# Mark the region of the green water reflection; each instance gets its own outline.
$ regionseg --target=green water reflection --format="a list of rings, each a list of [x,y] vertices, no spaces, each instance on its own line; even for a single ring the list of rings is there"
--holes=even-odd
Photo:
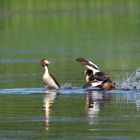
[[[42,94],[16,95],[0,95],[0,130],[0,138],[3,139],[51,139],[112,139],[116,140],[117,139],[139,139],[139,122],[139,107],[135,105],[135,103],[139,97],[139,95],[133,94],[126,94],[122,96],[121,94],[116,95],[104,93],[105,94],[95,92],[91,92],[88,94],[71,94],[63,95],[65,94],[56,95],[55,93],[47,94],[46,95]]]

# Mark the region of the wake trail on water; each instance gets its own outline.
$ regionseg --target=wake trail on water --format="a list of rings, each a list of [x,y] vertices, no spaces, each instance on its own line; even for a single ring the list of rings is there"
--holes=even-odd
[[[125,79],[121,81],[116,82],[116,88],[119,89],[127,89],[132,90],[132,89],[136,90],[140,90],[140,67],[136,69],[130,76]]]
[[[51,90],[44,88],[20,88],[4,89],[0,89],[0,94],[24,94],[41,93],[46,93],[55,92],[67,94],[76,93],[80,94],[82,93],[86,93],[90,91],[99,91],[102,89],[98,88],[91,88],[85,89],[80,87],[76,87],[72,86],[72,83],[65,83],[63,84],[62,84],[60,89],[55,90]],[[140,67],[138,68],[128,77],[123,80],[119,81],[116,82],[116,88],[108,91],[110,92],[108,93],[129,93],[127,92],[132,93],[140,93]]]
[[[116,89],[120,89],[135,90],[140,90],[140,67],[138,67],[132,74],[123,80],[121,80],[116,82]],[[73,87],[71,83],[63,83],[65,84],[61,85],[61,89],[65,89],[63,90],[68,89],[76,89],[76,87]]]

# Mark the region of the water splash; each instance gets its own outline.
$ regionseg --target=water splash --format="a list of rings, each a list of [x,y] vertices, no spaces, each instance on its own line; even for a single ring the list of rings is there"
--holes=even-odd
[[[71,83],[63,83],[65,84],[61,85],[61,89],[72,89],[73,88]]]
[[[55,90],[51,90],[44,88],[20,88],[4,89],[0,89],[0,94],[25,94],[42,93],[49,93],[54,92],[64,94],[80,94],[89,93],[91,91],[102,91],[101,89],[97,88],[88,88],[86,89],[78,87],[73,87],[71,83],[64,83],[61,87],[60,89]],[[140,67],[138,68],[137,68],[135,72],[134,72],[127,78],[125,80],[116,82],[116,89],[110,90],[109,89],[108,93],[117,94],[140,94]]]
[[[116,87],[119,89],[132,89],[139,90],[140,88],[140,67],[138,68],[126,79],[125,80],[116,82]]]

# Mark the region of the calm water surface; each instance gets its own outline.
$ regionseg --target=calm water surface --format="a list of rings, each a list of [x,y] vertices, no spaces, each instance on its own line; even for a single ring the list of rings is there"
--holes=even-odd
[[[78,57],[85,57],[95,62],[100,68],[111,76],[114,81],[118,81],[123,79],[134,71],[140,65],[139,61],[140,55],[140,42],[139,37],[140,33],[139,29],[140,19],[139,1],[129,0],[125,1],[121,0],[115,1],[108,0],[104,2],[98,0],[68,1],[62,0],[58,2],[57,0],[51,1],[38,1],[30,0],[20,2],[16,0],[11,1],[7,0],[0,3],[0,139],[19,139],[23,140],[30,139],[45,139],[60,140],[83,139],[91,140],[95,139],[100,140],[133,140],[140,140],[140,91],[132,90],[114,90],[106,92],[94,90],[88,91],[80,88],[85,81],[83,73],[84,68],[73,60]],[[68,82],[77,89],[69,90],[50,91],[48,92],[44,91],[42,83],[42,75],[44,70],[40,64],[40,59],[43,57],[47,58],[53,62],[49,68],[51,72],[61,84]]]
[[[20,94],[17,89],[11,89],[14,93],[14,94],[7,91],[10,94],[6,94],[6,89],[4,91],[0,90],[0,107],[0,135],[1,139],[127,139],[139,139],[140,135],[139,134],[140,125],[139,127],[140,109],[140,91],[128,91],[114,90],[106,92],[93,90],[94,91],[86,91],[78,89],[74,90],[69,93],[63,92],[58,91],[59,94],[53,91],[46,92],[42,89],[25,89],[20,89]]]

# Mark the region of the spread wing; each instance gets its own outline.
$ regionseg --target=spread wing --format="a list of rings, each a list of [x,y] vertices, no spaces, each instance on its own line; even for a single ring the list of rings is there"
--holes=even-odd
[[[99,70],[99,69],[97,65],[90,61],[85,59],[86,58],[78,58],[75,60],[82,64],[86,66],[84,67],[86,67],[94,72],[92,73],[95,74],[95,73],[100,71]]]

